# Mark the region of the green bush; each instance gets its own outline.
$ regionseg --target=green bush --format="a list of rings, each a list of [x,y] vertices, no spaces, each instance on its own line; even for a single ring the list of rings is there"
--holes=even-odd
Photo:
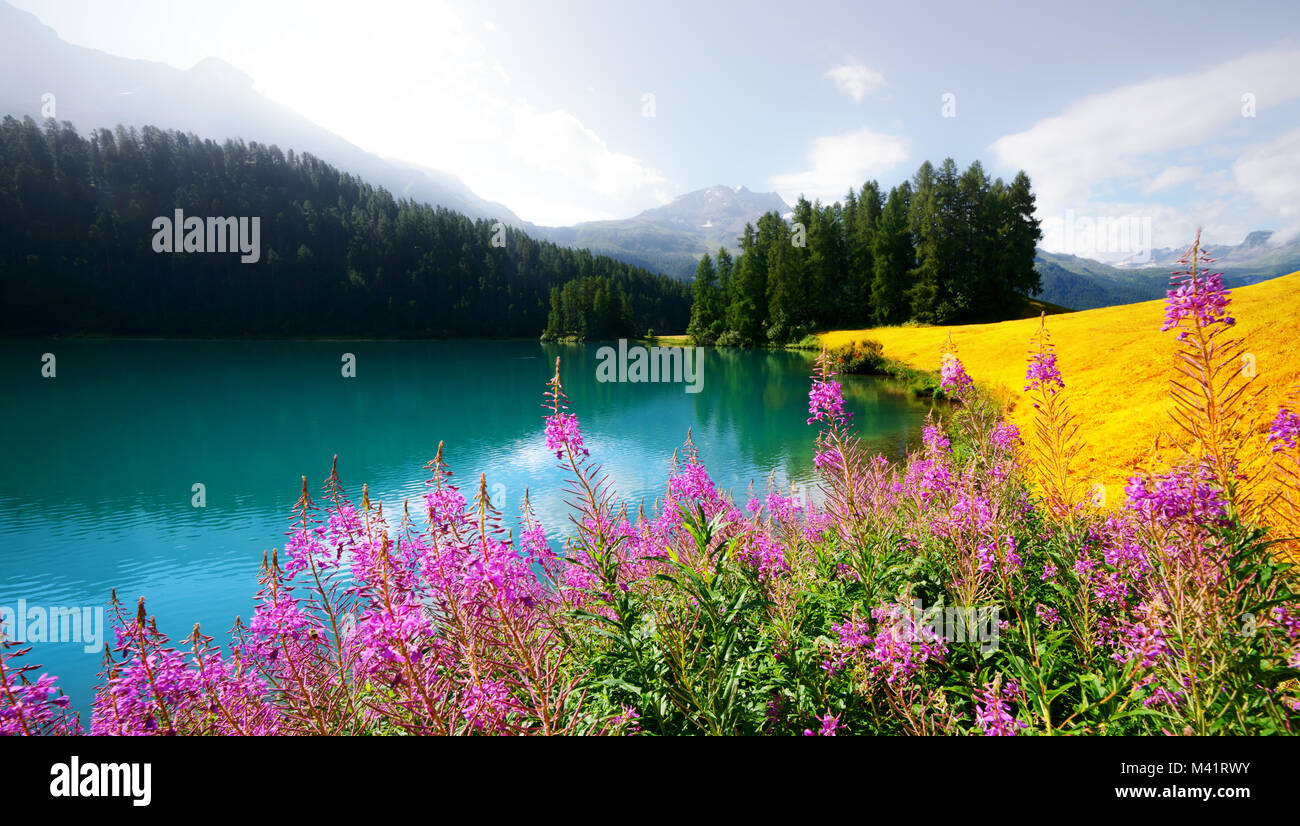
[[[843,374],[881,374],[886,361],[883,355],[883,345],[878,341],[870,339],[862,339],[830,350],[828,354],[836,372]]]

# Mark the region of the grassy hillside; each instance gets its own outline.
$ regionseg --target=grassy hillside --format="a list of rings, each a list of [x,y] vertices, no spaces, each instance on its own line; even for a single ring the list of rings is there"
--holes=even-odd
[[[1123,483],[1139,464],[1147,462],[1158,436],[1163,438],[1157,462],[1165,465],[1177,455],[1166,444],[1174,426],[1169,418],[1169,383],[1175,371],[1174,333],[1160,333],[1164,315],[1164,301],[1147,302],[1051,316],[1047,319],[1072,407],[1078,413],[1086,446],[1081,458],[1084,472],[1107,486],[1108,502],[1120,501]],[[1012,419],[1024,433],[1029,433],[1032,409],[1024,400],[1026,353],[1038,319],[1024,319],[993,324],[911,328],[900,327],[828,332],[821,339],[830,348],[854,339],[873,338],[884,344],[884,355],[922,368],[937,369],[945,340],[951,334],[959,355],[972,377],[1012,403]],[[1300,315],[1300,271],[1265,282],[1232,290],[1232,315],[1237,319],[1236,331],[1255,358],[1260,382],[1266,385],[1260,415],[1270,420],[1288,387],[1300,380],[1296,322]]]

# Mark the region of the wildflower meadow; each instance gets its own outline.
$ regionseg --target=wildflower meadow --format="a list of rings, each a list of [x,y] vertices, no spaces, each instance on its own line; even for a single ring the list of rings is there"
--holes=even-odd
[[[631,512],[584,443],[579,400],[566,398],[559,361],[543,402],[544,443],[566,475],[570,522],[557,548],[525,497],[516,522],[493,507],[486,477],[463,488],[437,451],[417,510],[349,495],[335,471],[317,492],[304,478],[288,542],[264,558],[255,611],[219,641],[199,626],[177,641],[159,632],[142,597],[135,605],[111,597],[114,631],[88,721],[72,712],[54,677],[40,672],[27,649],[7,641],[0,657],[0,732],[7,734],[202,735],[512,734],[625,735],[939,735],[1292,734],[1300,727],[1300,619],[1294,562],[1300,522],[1300,396],[1270,412],[1253,405],[1260,379],[1242,371],[1230,296],[1197,242],[1169,293],[1162,335],[1179,360],[1180,375],[1170,388],[1171,438],[1182,448],[1180,462],[1132,475],[1123,501],[1107,507],[1092,496],[1077,459],[1084,441],[1045,320],[1028,346],[1022,399],[1033,411],[1033,428],[1020,433],[951,346],[938,359],[940,385],[956,404],[925,427],[922,448],[900,463],[867,453],[857,437],[830,354],[823,351],[811,380],[807,423],[821,491],[807,500],[775,487],[743,503],[717,488],[689,437],[676,456],[658,509]]]

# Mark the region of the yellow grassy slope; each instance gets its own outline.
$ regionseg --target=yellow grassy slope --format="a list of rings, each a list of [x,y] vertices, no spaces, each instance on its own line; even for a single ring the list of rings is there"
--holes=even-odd
[[[1139,465],[1153,469],[1164,466],[1177,454],[1167,446],[1176,427],[1170,419],[1169,383],[1175,374],[1175,332],[1160,333],[1165,303],[1160,300],[1046,317],[1072,409],[1078,416],[1084,446],[1079,466],[1082,475],[1106,485],[1108,502],[1119,502],[1124,482]],[[1014,404],[1010,416],[1026,437],[1030,434],[1032,409],[1023,393],[1027,349],[1040,321],[1036,318],[994,324],[912,328],[894,327],[828,332],[821,337],[826,347],[835,347],[856,339],[869,338],[882,342],[885,356],[922,368],[936,370],[949,333],[970,376]],[[1259,382],[1265,384],[1260,413],[1269,421],[1287,391],[1300,376],[1300,271],[1262,283],[1232,290],[1231,314],[1236,318],[1235,336],[1243,338],[1248,352],[1254,354]],[[1152,448],[1160,434],[1162,449],[1152,462]]]

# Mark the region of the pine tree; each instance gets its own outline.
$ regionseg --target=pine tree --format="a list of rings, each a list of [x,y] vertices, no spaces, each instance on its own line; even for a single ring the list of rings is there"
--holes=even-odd
[[[937,232],[937,276],[930,315],[934,323],[948,324],[960,319],[965,309],[959,302],[958,287],[961,267],[966,244],[965,208],[959,184],[959,173],[953,158],[946,158],[935,175],[933,206],[936,212],[932,228]]]
[[[719,313],[724,323],[726,308],[730,305],[733,272],[734,268],[732,256],[725,247],[720,247],[715,258],[716,264],[715,268],[717,276],[720,308]]]
[[[914,244],[915,266],[911,273],[908,295],[911,318],[924,323],[936,323],[938,319],[937,307],[941,299],[942,287],[943,248],[937,191],[933,166],[926,160],[918,170],[913,179],[908,222]]]
[[[909,222],[911,187],[905,182],[890,192],[877,224],[872,243],[873,276],[870,293],[873,322],[879,325],[897,324],[907,320],[911,311],[909,293],[915,265],[915,254]]]
[[[846,321],[845,302],[849,296],[847,288],[847,273],[848,265],[840,214],[834,205],[828,206],[814,205],[809,233],[805,268],[808,312],[798,318],[800,326],[825,327],[832,324],[841,324]]]
[[[1042,290],[1041,278],[1034,265],[1038,244],[1042,237],[1040,221],[1034,217],[1036,202],[1028,177],[1023,170],[1016,175],[1005,194],[1003,212],[1008,227],[1003,244],[1006,256],[1003,279],[1003,289],[1006,294],[1032,297]]]
[[[879,223],[883,206],[880,188],[875,180],[864,183],[854,215],[844,214],[848,278],[844,300],[846,321],[849,326],[858,326],[873,316],[873,304],[871,294],[874,277],[874,244],[876,229]]]
[[[763,253],[759,246],[757,233],[752,224],[747,224],[741,239],[741,254],[734,267],[730,291],[731,297],[727,313],[727,331],[735,334],[736,343],[748,345],[763,340],[763,325],[767,315],[766,294],[767,289],[766,268]]]
[[[782,344],[788,341],[793,332],[804,324],[810,310],[810,297],[807,292],[804,276],[807,268],[805,249],[793,245],[790,229],[783,220],[773,226],[773,234],[767,253],[767,311],[764,337],[772,343]]]
[[[694,297],[690,322],[687,332],[697,345],[714,344],[719,334],[722,321],[721,314],[721,301],[716,282],[716,274],[711,257],[707,253],[701,258],[697,268],[693,288]]]
[[[957,181],[956,214],[954,220],[955,237],[953,247],[955,257],[951,270],[953,279],[952,292],[955,307],[954,320],[978,320],[992,313],[997,302],[994,287],[998,277],[998,263],[992,254],[997,242],[994,216],[989,204],[990,182],[979,161],[974,161]]]

